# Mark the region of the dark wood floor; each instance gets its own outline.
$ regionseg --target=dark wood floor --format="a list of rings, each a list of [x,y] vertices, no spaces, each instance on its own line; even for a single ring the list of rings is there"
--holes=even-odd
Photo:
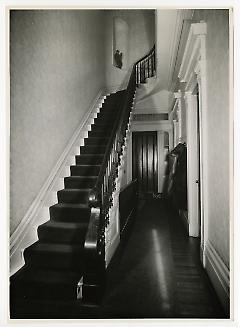
[[[36,302],[16,304],[19,318],[63,318],[67,319],[96,318],[226,318],[215,293],[199,259],[199,239],[188,237],[178,215],[161,200],[152,200],[145,203],[139,212],[128,236],[121,244],[108,270],[106,291],[101,306],[84,306],[78,301],[73,303],[55,302],[47,302],[40,305]]]

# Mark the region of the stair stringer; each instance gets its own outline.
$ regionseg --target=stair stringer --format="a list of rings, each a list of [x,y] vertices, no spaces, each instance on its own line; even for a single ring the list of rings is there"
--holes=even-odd
[[[124,168],[127,161],[127,150],[129,145],[130,137],[131,132],[130,131],[133,118],[133,111],[135,104],[136,94],[134,94],[132,107],[130,115],[127,129],[126,134],[124,141],[123,149],[122,153],[120,157],[120,164],[118,168],[118,176],[116,179],[116,189],[113,194],[113,205],[110,210],[109,215],[109,223],[105,230],[105,259],[106,267],[108,266],[120,242],[120,230],[119,207],[119,196],[120,192],[123,187],[122,183],[124,172]]]
[[[38,226],[44,223],[50,219],[49,211],[49,207],[57,203],[57,191],[64,187],[64,177],[70,176],[70,166],[75,164],[75,155],[80,154],[80,146],[84,144],[84,140],[88,135],[88,131],[91,130],[91,127],[106,98],[102,90],[100,90],[84,116],[78,127],[75,131],[51,172],[19,225],[10,237],[10,277],[21,268],[25,264],[23,254],[23,250],[38,240],[37,231]]]

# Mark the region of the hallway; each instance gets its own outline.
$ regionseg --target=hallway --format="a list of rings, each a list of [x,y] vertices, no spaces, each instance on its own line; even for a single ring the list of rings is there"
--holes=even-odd
[[[152,200],[140,210],[129,239],[115,259],[110,268],[108,286],[104,300],[104,307],[108,308],[108,314],[112,309],[112,317],[137,318],[222,318],[222,312],[215,293],[206,274],[201,266],[199,259],[199,240],[192,238],[188,238],[179,216],[159,200]]]
[[[63,318],[67,319],[96,318],[225,318],[214,291],[199,261],[199,243],[197,239],[187,237],[186,233],[179,217],[161,200],[151,200],[141,206],[137,217],[126,240],[122,242],[108,270],[106,290],[101,306],[83,305],[78,301],[74,302],[29,302],[13,303],[13,309],[16,318]]]

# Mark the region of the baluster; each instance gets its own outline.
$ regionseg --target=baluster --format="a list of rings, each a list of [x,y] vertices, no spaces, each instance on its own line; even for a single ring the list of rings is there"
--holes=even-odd
[[[151,54],[149,59],[150,67],[150,75],[152,78],[152,56]]]
[[[156,69],[155,55],[155,50],[153,53],[153,71],[157,70]]]
[[[153,66],[152,53],[150,58],[151,62],[151,76],[153,76]]]
[[[136,78],[135,76],[136,81],[136,85],[140,84],[139,83],[138,76],[139,75],[138,70],[138,65],[136,65]]]
[[[146,76],[145,73],[146,73],[145,70],[146,69],[145,60],[143,62],[143,83],[145,83]]]
[[[148,78],[147,69],[148,69],[147,66],[147,58],[145,61],[145,78]]]
[[[138,63],[137,65],[137,84],[141,83],[140,82],[140,68]]]
[[[138,82],[140,85],[141,81],[141,65],[139,62],[138,67]]]
[[[143,60],[143,82],[145,82],[146,74],[146,69],[145,60]]]
[[[142,83],[142,63],[140,61],[140,83]]]
[[[144,84],[144,62],[142,60],[142,81]]]
[[[147,60],[148,74],[148,79],[150,76],[150,72],[149,61],[149,57]]]
[[[141,83],[142,82],[141,75],[141,61],[139,64],[139,82]]]
[[[141,83],[141,63],[139,63],[138,67],[139,65],[139,83]]]

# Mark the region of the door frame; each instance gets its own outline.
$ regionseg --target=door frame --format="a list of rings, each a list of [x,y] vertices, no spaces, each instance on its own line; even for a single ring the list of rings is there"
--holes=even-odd
[[[133,120],[131,124],[131,128],[129,137],[129,141],[127,149],[127,183],[131,182],[132,180],[132,133],[134,132],[155,131],[157,132],[157,147],[158,155],[161,156],[161,150],[159,146],[164,144],[164,132],[167,132],[169,135],[169,144],[172,144],[173,141],[171,132],[172,128],[171,123],[168,121],[163,121],[155,122],[143,121],[139,122]],[[160,174],[158,170],[158,192],[161,192],[161,188],[163,184],[163,180],[159,183],[159,178]],[[163,154],[162,157],[158,163],[158,167],[161,171],[160,163],[161,165],[161,160],[163,160]],[[162,139],[161,143],[158,139]]]
[[[184,98],[186,103],[187,135],[187,175],[188,197],[188,210],[189,232],[189,236],[201,237],[201,260],[205,266],[205,250],[208,237],[208,188],[207,155],[208,151],[207,146],[206,130],[207,122],[207,103],[206,80],[206,40],[207,26],[205,22],[191,24],[188,37],[179,72],[179,76],[180,82],[185,83],[184,91],[185,95]],[[198,165],[197,154],[198,148],[197,143],[197,112],[198,108],[197,97],[194,93],[197,84],[199,89],[199,116],[200,150],[200,176],[201,228],[201,235],[199,235],[200,220],[198,216],[199,210],[198,186],[195,179],[198,179]]]

